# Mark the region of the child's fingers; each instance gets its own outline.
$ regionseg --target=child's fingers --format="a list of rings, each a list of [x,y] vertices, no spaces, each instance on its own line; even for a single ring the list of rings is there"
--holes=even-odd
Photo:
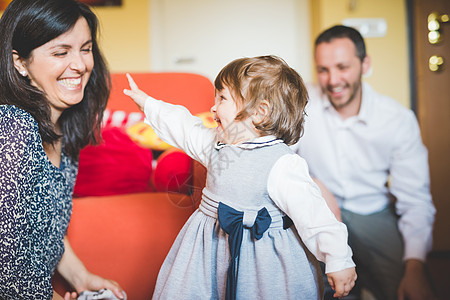
[[[138,87],[137,85],[129,73],[126,73],[127,78],[130,86],[131,90],[135,90],[139,88]]]
[[[347,284],[340,284],[336,285],[335,293],[333,296],[333,297],[340,298],[347,296],[350,292],[354,286],[356,284],[353,282],[351,282]]]
[[[330,287],[334,290],[335,290],[335,286],[334,281],[331,277],[332,276],[328,276],[328,280]]]

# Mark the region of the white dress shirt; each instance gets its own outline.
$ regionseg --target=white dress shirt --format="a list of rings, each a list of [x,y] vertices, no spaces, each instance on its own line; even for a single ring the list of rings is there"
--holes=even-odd
[[[402,106],[391,98],[378,94],[367,84],[363,82],[362,93],[362,102],[358,116],[342,119],[318,86],[308,86],[310,100],[306,108],[307,116],[305,122],[304,135],[292,148],[306,160],[309,166],[311,176],[320,179],[336,197],[340,206],[352,212],[364,215],[377,212],[387,207],[394,195],[396,211],[399,216],[399,228],[404,238],[405,246],[404,260],[412,258],[424,260],[432,245],[432,229],[435,211],[429,189],[429,175],[427,151],[421,140],[420,130],[415,116],[412,111]]]
[[[348,233],[344,224],[337,221],[322,197],[319,189],[310,176],[305,160],[296,154],[286,154],[277,161],[270,171],[267,186],[269,195],[276,205],[292,219],[303,242],[318,260],[325,262],[326,266],[326,273],[338,271],[355,266],[352,258],[352,251],[347,242]],[[146,117],[145,122],[151,126],[159,137],[168,143],[183,150],[190,156],[206,166],[211,158],[212,152],[216,151],[216,130],[204,127],[200,118],[191,115],[187,109],[183,107],[166,103],[149,97],[145,104],[144,111]],[[274,136],[262,136],[249,143],[244,143],[226,146],[244,148],[249,149],[249,144],[253,147],[260,147],[274,140]],[[208,185],[203,192],[208,193]]]

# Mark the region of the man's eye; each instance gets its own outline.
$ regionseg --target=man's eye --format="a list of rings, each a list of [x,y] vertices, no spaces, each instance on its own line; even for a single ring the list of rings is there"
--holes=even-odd
[[[68,53],[66,52],[58,52],[53,54],[55,55],[53,56],[62,57],[60,56],[64,56]]]

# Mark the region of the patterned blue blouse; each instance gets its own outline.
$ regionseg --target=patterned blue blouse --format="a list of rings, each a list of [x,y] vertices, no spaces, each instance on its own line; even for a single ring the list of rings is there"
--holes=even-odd
[[[78,168],[77,162],[73,162],[63,153],[60,168],[55,167],[49,160],[43,148],[41,138],[38,131],[38,124],[30,114],[12,105],[0,105],[0,298],[7,299],[52,299],[51,277],[64,252],[63,239],[68,226],[72,210],[72,194]]]

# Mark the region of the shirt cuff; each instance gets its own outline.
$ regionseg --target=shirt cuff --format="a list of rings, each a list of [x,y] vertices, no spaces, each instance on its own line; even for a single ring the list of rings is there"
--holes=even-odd
[[[325,272],[326,274],[339,271],[350,268],[355,267],[355,263],[353,261],[351,257],[348,258],[343,260],[338,260],[327,262],[325,265]]]
[[[404,261],[411,259],[416,259],[425,263],[428,252],[427,248],[423,243],[423,241],[411,240],[411,238],[405,246],[404,255]]]

